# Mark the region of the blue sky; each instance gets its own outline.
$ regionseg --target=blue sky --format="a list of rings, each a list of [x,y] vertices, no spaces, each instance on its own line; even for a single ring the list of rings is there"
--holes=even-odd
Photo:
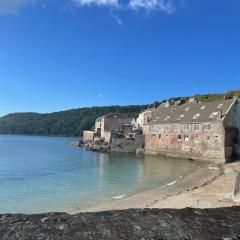
[[[0,0],[0,116],[12,112],[49,112],[80,107],[97,105],[134,104],[147,103],[175,96],[185,96],[202,93],[209,93],[222,92],[240,87],[240,0],[234,0],[128,0]]]

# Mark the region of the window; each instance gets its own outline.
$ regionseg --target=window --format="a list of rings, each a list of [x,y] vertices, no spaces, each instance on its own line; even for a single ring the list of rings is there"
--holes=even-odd
[[[178,124],[174,124],[174,131],[179,131],[179,125]]]
[[[211,118],[215,118],[218,114],[218,112],[214,112],[208,117]]]
[[[166,116],[164,120],[167,121],[170,117],[171,116]]]
[[[158,127],[158,131],[161,132],[165,131],[164,130],[164,126],[163,125],[159,125]]]
[[[190,107],[187,107],[185,110],[186,112],[189,111]]]
[[[170,127],[169,125],[165,125],[165,131],[169,131]]]
[[[201,110],[204,110],[206,107],[207,106],[203,106],[202,105]]]
[[[189,136],[188,135],[184,135],[184,141],[189,141]]]
[[[184,118],[184,114],[182,114],[176,119],[178,120],[182,120]]]
[[[194,140],[197,142],[199,142],[200,138],[201,137],[197,134],[196,136],[195,134]]]
[[[181,141],[182,137],[181,135],[178,135],[177,140],[180,141]]]
[[[161,139],[161,134],[159,134],[159,139]]]
[[[200,114],[201,113],[198,113],[194,115],[192,119],[196,119],[199,118]]]
[[[219,140],[219,135],[214,135],[213,138],[216,142],[217,141]]]
[[[190,125],[188,124],[184,124],[184,131],[189,131],[190,129]]]
[[[196,131],[200,131],[200,124],[194,124],[193,128],[195,132]]]
[[[211,131],[211,127],[212,128],[210,123],[206,123],[205,125],[204,123],[204,130],[207,131]]]

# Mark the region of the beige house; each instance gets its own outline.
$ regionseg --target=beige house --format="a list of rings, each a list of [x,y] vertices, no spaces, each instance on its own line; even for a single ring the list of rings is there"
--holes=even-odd
[[[173,105],[168,102],[155,110],[154,115],[150,121],[143,126],[145,137],[145,153],[150,154],[161,154],[167,156],[183,157],[192,159],[207,160],[220,162],[224,162],[233,156],[237,150],[239,142],[240,120],[240,100],[235,98],[227,100],[199,103],[191,99],[191,101],[187,103],[179,103],[179,105]]]
[[[144,128],[142,127],[149,122],[151,120],[154,115],[154,111],[157,109],[154,108],[151,108],[147,109],[140,113],[139,116],[136,121],[137,122],[137,126],[140,128]]]
[[[102,139],[108,142],[111,140],[112,134],[114,132],[123,131],[127,134],[127,129],[131,129],[134,128],[135,120],[134,118],[130,118],[127,114],[123,113],[110,113],[98,118],[97,118],[95,122],[95,126],[94,139]],[[87,139],[91,138],[92,134],[89,133],[89,131],[84,131],[84,135],[88,138],[85,139],[83,136],[83,140],[87,142]]]

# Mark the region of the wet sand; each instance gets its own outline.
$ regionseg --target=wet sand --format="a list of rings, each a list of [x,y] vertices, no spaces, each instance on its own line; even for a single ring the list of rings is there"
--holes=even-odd
[[[179,181],[171,185],[150,190],[140,192],[124,198],[96,204],[95,206],[88,207],[83,210],[68,210],[66,211],[72,213],[81,212],[91,212],[111,210],[120,210],[132,208],[184,208],[188,207],[197,208],[213,208],[235,206],[240,206],[239,202],[233,201],[233,195],[235,180],[235,169],[240,168],[240,162],[223,165],[218,165],[210,164],[201,166],[194,172],[183,179],[179,179]]]

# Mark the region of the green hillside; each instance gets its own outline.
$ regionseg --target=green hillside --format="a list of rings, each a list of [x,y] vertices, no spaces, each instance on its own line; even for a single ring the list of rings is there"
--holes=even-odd
[[[35,135],[41,135],[64,136],[77,136],[82,135],[83,130],[87,130],[92,129],[96,118],[110,112],[117,112],[126,113],[130,116],[136,117],[140,113],[142,109],[148,107],[144,105],[137,105],[135,106],[117,106],[99,107],[83,108],[70,110],[47,114],[29,113],[16,113],[10,114],[0,118],[0,134],[12,134]]]
[[[148,107],[153,107],[153,104],[149,105],[123,106],[118,106],[96,107],[75,109],[71,110],[52,113],[48,114],[30,113],[16,113],[10,114],[0,118],[0,134],[12,134],[35,135],[63,136],[78,136],[82,135],[83,130],[88,130],[93,128],[94,124],[96,118],[110,112],[117,112],[126,113],[130,116],[136,117],[140,113],[142,109],[146,109]],[[240,97],[240,90],[236,90],[221,94],[213,94],[199,95],[193,96],[200,101],[211,101],[223,99],[227,99],[236,96]],[[189,97],[176,97],[175,100],[180,99],[186,99]],[[156,102],[154,106],[158,106],[161,102]]]

